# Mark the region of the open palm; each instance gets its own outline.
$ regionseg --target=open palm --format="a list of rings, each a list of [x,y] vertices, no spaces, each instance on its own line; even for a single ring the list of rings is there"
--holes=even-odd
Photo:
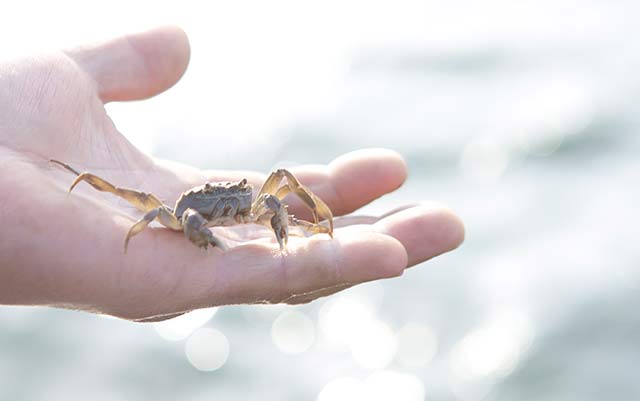
[[[441,206],[408,207],[378,218],[338,217],[334,239],[322,234],[306,238],[290,238],[286,253],[281,253],[271,231],[251,226],[214,230],[233,246],[228,251],[198,249],[176,232],[160,227],[149,227],[131,240],[127,255],[123,251],[124,236],[139,214],[122,200],[81,183],[69,197],[66,192],[74,177],[48,159],[63,160],[77,169],[94,173],[119,186],[153,193],[171,207],[182,191],[205,182],[247,179],[258,189],[266,175],[254,172],[206,171],[150,157],[136,149],[115,127],[105,112],[105,102],[141,99],[160,93],[178,81],[188,64],[189,44],[183,32],[175,28],[163,28],[73,50],[0,65],[0,204],[1,234],[0,303],[56,306],[106,313],[133,320],[156,320],[208,306],[238,303],[303,303],[365,281],[401,275],[405,268],[457,247],[464,237],[463,226],[457,217]],[[327,203],[337,217],[348,213],[400,186],[406,177],[406,165],[397,153],[380,149],[359,151],[344,155],[325,166],[302,166],[291,170],[299,180]],[[290,212],[308,218],[308,212],[293,199]]]

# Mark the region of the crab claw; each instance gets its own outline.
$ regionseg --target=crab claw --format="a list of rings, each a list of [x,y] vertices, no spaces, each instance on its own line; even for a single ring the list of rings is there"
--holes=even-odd
[[[275,214],[271,219],[271,225],[274,230],[276,238],[279,244],[281,250],[283,250],[286,245],[288,241],[288,219],[285,212],[284,220],[280,213]]]
[[[281,251],[287,245],[289,232],[288,227],[289,216],[286,208],[277,197],[268,194],[264,196],[265,205],[275,213],[270,220],[273,229]]]
[[[206,226],[206,221],[202,215],[193,209],[189,208],[185,212],[182,217],[182,221],[185,237],[191,241],[196,246],[206,249],[209,244],[219,248],[224,251],[228,248],[217,238],[216,238]]]

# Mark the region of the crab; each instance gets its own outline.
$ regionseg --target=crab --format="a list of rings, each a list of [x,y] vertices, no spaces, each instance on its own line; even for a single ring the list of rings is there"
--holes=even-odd
[[[181,194],[173,209],[166,205],[153,194],[117,187],[96,175],[86,172],[80,173],[66,163],[55,160],[50,160],[76,175],[68,191],[69,193],[83,180],[99,191],[111,193],[125,200],[145,214],[129,229],[124,242],[124,252],[126,253],[131,238],[145,229],[152,221],[157,220],[164,226],[170,229],[184,232],[185,237],[198,247],[206,248],[209,244],[226,251],[226,245],[210,231],[208,227],[242,224],[258,224],[272,228],[282,253],[287,245],[290,226],[296,226],[310,233],[325,233],[333,238],[333,216],[331,210],[321,199],[300,183],[292,173],[285,169],[277,169],[270,174],[254,199],[252,186],[244,179],[238,182],[205,183],[187,190]],[[289,214],[283,200],[290,193],[294,193],[312,212],[313,222],[306,221]],[[328,226],[321,224],[320,220],[328,221]],[[280,186],[284,178],[287,182]]]

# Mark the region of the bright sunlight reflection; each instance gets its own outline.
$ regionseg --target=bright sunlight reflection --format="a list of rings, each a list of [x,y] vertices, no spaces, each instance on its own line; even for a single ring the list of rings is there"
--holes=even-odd
[[[200,328],[191,335],[187,341],[185,347],[185,351],[188,361],[197,369],[203,371],[211,371],[216,370],[223,366],[226,362],[229,354],[229,344],[226,336],[218,330],[211,328]]]
[[[365,297],[349,294],[331,300],[325,303],[320,312],[320,327],[327,343],[331,349],[338,350],[348,349],[357,363],[361,366],[368,369],[383,369],[393,360],[396,350],[396,340],[394,332],[387,324],[376,317],[373,305]]]
[[[319,323],[326,340],[333,349],[343,349],[352,343],[358,341],[362,334],[362,328],[375,317],[373,307],[365,298],[349,296],[340,296],[329,300],[323,305],[320,311]]]
[[[160,322],[153,323],[153,327],[160,336],[166,340],[173,341],[179,341],[186,338],[197,329],[207,323],[213,316],[217,312],[217,308],[212,308],[202,309],[193,311],[172,319]]]
[[[485,324],[469,333],[459,342],[455,345],[450,355],[451,382],[452,390],[460,399],[471,401],[481,399],[490,389],[492,382],[510,374],[530,345],[533,337],[533,326],[528,317],[521,311],[511,310],[501,312]]]
[[[341,377],[332,380],[325,385],[318,396],[318,401],[357,401],[364,400],[364,386],[363,382],[357,379],[349,377]]]
[[[313,321],[303,313],[295,311],[285,311],[273,323],[271,333],[274,344],[284,353],[289,354],[299,354],[307,350],[313,344],[315,337],[315,329]]]
[[[502,144],[490,139],[479,139],[472,141],[466,145],[462,153],[460,161],[460,167],[464,175],[478,182],[487,182],[489,183],[497,181],[505,172],[509,161],[509,150]]]
[[[370,369],[381,369],[386,367],[394,358],[396,351],[396,341],[395,336],[391,328],[385,323],[379,320],[372,320],[365,323],[361,328],[360,339],[351,343],[349,347],[352,355],[355,360],[360,366]]]
[[[390,400],[397,401],[421,401],[425,399],[425,388],[423,382],[416,376],[389,370],[381,370],[373,373],[364,380],[360,380],[352,377],[339,377],[327,383],[318,395],[318,401],[386,401]]]
[[[370,401],[386,401],[390,400],[399,401],[423,401],[425,398],[425,388],[423,382],[416,376],[389,370],[377,371],[370,375],[365,381],[365,385],[367,397],[366,399]]]
[[[426,366],[432,360],[436,353],[437,349],[437,337],[431,328],[425,325],[414,323],[409,323],[402,327],[398,332],[396,337],[398,346],[396,360],[402,365],[408,368],[417,368]]]

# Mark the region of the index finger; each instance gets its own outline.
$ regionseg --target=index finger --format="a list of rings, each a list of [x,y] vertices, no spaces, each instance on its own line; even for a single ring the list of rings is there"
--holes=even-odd
[[[401,186],[407,177],[407,169],[405,161],[398,153],[387,149],[364,149],[355,151],[339,156],[327,165],[305,165],[293,167],[289,169],[298,179],[302,183],[325,202],[336,216],[350,213],[385,194],[393,191]],[[258,176],[254,173],[240,172],[209,171],[206,175],[217,181],[224,179],[238,179],[246,178],[256,186],[257,191],[267,175]],[[293,195],[289,195],[284,202],[289,205],[290,212],[304,219],[308,219],[311,215],[302,202]]]

